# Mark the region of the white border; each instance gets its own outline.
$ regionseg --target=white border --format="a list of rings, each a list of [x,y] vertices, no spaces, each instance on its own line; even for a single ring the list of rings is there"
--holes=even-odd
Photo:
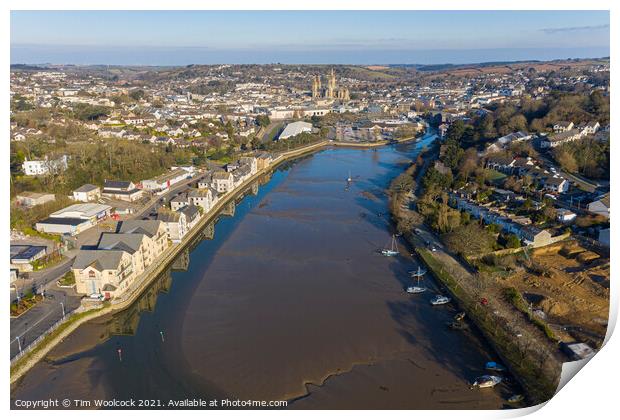
[[[491,0],[443,0],[439,2],[404,1],[332,0],[299,1],[281,0],[235,0],[223,2],[199,2],[195,0],[177,0],[173,2],[164,0],[111,0],[96,3],[73,0],[58,0],[53,2],[40,0],[3,1],[0,30],[4,47],[2,57],[2,78],[5,87],[2,91],[1,113],[6,117],[0,119],[5,146],[5,171],[8,166],[9,152],[8,93],[10,84],[9,67],[10,10],[176,10],[195,10],[199,9],[224,10],[341,10],[345,9],[360,10],[582,10],[610,10],[612,79],[618,67],[617,41],[618,37],[618,1],[538,0],[503,1]],[[391,417],[407,419],[414,417],[442,419],[451,419],[457,416],[461,419],[501,418],[514,417],[531,413],[532,418],[584,418],[595,419],[612,417],[618,395],[616,384],[620,374],[619,364],[620,346],[616,337],[609,338],[617,319],[618,303],[618,291],[612,276],[610,325],[606,345],[575,378],[570,381],[541,411],[536,408],[506,411],[385,411]],[[250,416],[261,419],[293,415],[290,412],[235,412],[229,411],[211,412],[191,411],[180,415],[192,418],[211,416],[233,418]],[[9,415],[21,418],[32,418],[42,416],[52,419],[90,416],[97,417],[110,416],[109,412],[48,412],[43,413],[29,412],[13,412]],[[340,417],[349,415],[364,418],[374,418],[381,413],[359,411],[351,413],[306,411],[293,413],[303,419],[317,416]],[[8,346],[2,346],[2,356],[5,361],[2,408],[8,411],[9,403],[9,367]],[[8,206],[1,206],[3,237],[8,238],[9,214]],[[131,415],[145,415],[157,419],[169,416],[166,412],[142,412]],[[0,183],[4,197],[8,196],[9,184],[6,175]],[[619,191],[614,180],[612,184],[612,201],[615,209]],[[611,176],[613,180],[619,179],[620,166],[612,165]],[[617,121],[618,110],[612,98],[612,120]],[[2,324],[3,336],[8,337],[8,316]],[[2,241],[2,255],[8,255],[8,240]],[[612,242],[616,244],[617,232],[612,229]],[[612,142],[612,162],[617,154]],[[612,247],[612,261],[619,254]],[[2,290],[4,302],[8,293],[8,288]]]

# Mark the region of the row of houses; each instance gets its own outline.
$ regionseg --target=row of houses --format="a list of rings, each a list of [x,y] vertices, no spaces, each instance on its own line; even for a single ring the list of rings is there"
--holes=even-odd
[[[553,129],[554,133],[542,138],[540,144],[540,148],[554,148],[566,143],[578,140],[586,136],[595,134],[600,128],[600,124],[596,122],[583,123],[576,127],[573,122],[561,121],[553,125]]]
[[[464,211],[468,213],[473,217],[481,220],[487,224],[497,224],[504,232],[514,234],[524,243],[529,246],[538,247],[547,245],[553,242],[552,234],[547,230],[538,228],[529,224],[522,224],[487,207],[478,204],[464,197],[460,197],[456,194],[452,194],[451,199],[455,207],[460,211]]]
[[[110,300],[126,291],[137,277],[144,272],[169,245],[167,232],[163,222],[155,220],[129,220],[119,224],[116,232],[102,234],[97,245],[96,249],[82,249],[77,255],[72,267],[76,282],[76,291],[81,294],[100,296]]]
[[[242,157],[235,163],[226,165],[224,169],[218,169],[207,172],[197,183],[197,188],[190,188],[174,197],[170,202],[170,209],[159,210],[157,219],[165,223],[171,242],[180,242],[188,231],[198,222],[201,213],[209,212],[222,196],[232,191],[260,170],[264,169],[271,162],[272,156],[267,153],[260,153],[254,156]]]
[[[488,158],[486,162],[486,167],[510,175],[514,175],[522,177],[528,175],[531,179],[533,184],[545,191],[556,193],[563,193],[568,192],[570,185],[569,181],[555,173],[551,173],[539,167],[531,157],[523,157],[503,156],[501,155]]]
[[[213,171],[204,176],[196,188],[183,193],[171,200],[171,208],[159,210],[156,220],[132,220],[120,222],[116,232],[102,234],[95,249],[83,249],[78,253],[72,268],[76,281],[77,293],[110,299],[120,295],[128,289],[136,278],[172,243],[178,243],[200,221],[201,213],[209,211],[221,196],[231,191],[257,172],[260,164],[261,169],[271,162],[271,155],[260,154],[256,156],[240,158],[238,162],[223,169]],[[62,214],[72,214],[68,207]],[[79,208],[93,204],[78,204]]]

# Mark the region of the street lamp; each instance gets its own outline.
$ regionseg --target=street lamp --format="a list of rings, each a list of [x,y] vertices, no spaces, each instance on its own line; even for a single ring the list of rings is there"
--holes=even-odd
[[[65,309],[64,304],[65,303],[61,302],[60,303],[62,310],[62,317],[64,320],[65,316]]]

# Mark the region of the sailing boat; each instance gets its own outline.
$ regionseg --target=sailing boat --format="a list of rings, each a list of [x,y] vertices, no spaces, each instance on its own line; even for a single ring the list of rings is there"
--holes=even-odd
[[[426,270],[421,270],[423,269],[419,266],[417,271],[415,272],[411,272],[411,276],[415,278],[417,278],[417,285],[415,286],[409,286],[406,291],[409,293],[416,294],[425,292],[427,289],[426,287],[420,286],[420,279],[426,272]]]
[[[385,248],[381,250],[382,255],[390,257],[390,256],[394,256],[399,255],[399,252],[396,243],[395,235],[392,235],[391,245],[389,249]]]
[[[347,179],[347,182],[351,183],[352,181],[351,171],[349,171],[349,175]]]

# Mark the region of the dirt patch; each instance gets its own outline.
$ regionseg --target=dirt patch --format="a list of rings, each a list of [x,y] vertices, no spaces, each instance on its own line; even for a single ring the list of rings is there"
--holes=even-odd
[[[532,251],[531,264],[543,270],[548,275],[542,276],[536,275],[527,270],[515,272],[503,279],[499,279],[505,286],[514,287],[524,295],[538,295],[544,297],[537,302],[532,302],[532,309],[542,311],[547,321],[559,338],[565,341],[585,341],[597,347],[601,345],[606,332],[609,309],[609,260],[583,248],[573,241],[560,246],[556,245]]]

